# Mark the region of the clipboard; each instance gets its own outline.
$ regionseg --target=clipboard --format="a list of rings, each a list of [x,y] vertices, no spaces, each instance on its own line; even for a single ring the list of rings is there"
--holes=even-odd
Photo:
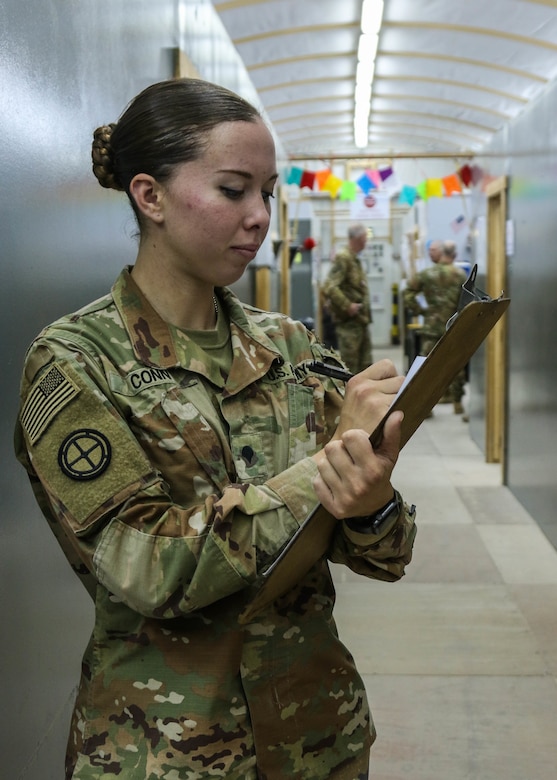
[[[505,312],[510,304],[510,299],[502,297],[493,301],[480,291],[473,291],[476,268],[475,266],[461,293],[461,303],[465,305],[447,324],[447,330],[435,345],[418,370],[397,397],[370,437],[373,446],[379,445],[386,420],[393,411],[402,410],[404,414],[401,430],[401,450],[443,396],[446,390]],[[332,516],[319,504],[308,516],[272,564],[262,573],[257,593],[239,616],[239,623],[244,624],[250,621],[258,612],[294,587],[320,558],[326,555],[334,529],[340,521]],[[472,302],[466,303],[473,296]]]

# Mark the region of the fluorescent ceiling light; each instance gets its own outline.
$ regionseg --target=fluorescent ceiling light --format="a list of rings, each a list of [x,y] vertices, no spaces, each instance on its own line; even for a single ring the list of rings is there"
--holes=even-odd
[[[378,34],[362,34],[360,37],[358,47],[358,61],[371,64],[375,61],[378,45]]]
[[[371,97],[371,83],[367,82],[361,83],[357,82],[355,88],[355,100],[356,104],[363,103],[361,104],[366,104],[366,110],[369,110],[369,105]]]
[[[359,148],[364,148],[368,145],[372,84],[374,76],[375,61],[378,45],[378,36],[382,21],[384,6],[384,0],[363,0],[362,6],[361,23],[362,34],[359,39],[355,89],[354,134],[354,143]]]
[[[377,34],[380,28],[382,19],[384,3],[383,0],[363,0],[361,20],[361,29],[364,34]]]
[[[355,126],[354,131],[354,140],[355,146],[359,148],[363,148],[367,147],[368,143],[368,129],[367,124],[364,126]]]

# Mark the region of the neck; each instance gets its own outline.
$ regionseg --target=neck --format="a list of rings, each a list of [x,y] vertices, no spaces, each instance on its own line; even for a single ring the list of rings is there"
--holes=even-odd
[[[137,262],[131,271],[134,280],[155,310],[164,321],[182,329],[201,330],[215,329],[217,322],[218,305],[214,296],[214,288],[207,284],[200,284],[188,278],[180,278],[166,272],[162,269],[155,269],[152,264],[147,265]]]

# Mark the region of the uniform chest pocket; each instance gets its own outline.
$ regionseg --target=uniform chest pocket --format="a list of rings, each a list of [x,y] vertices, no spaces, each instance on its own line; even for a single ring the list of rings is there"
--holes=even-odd
[[[322,427],[319,420],[319,398],[315,398],[314,387],[289,383],[288,388],[289,436],[289,449],[287,466],[293,465],[301,459],[315,453],[317,444],[317,430]]]
[[[313,388],[292,382],[283,383],[278,393],[276,387],[260,387],[257,400],[257,409],[250,404],[244,411],[243,420],[236,430],[231,430],[230,442],[236,471],[241,482],[260,484],[269,478],[281,472],[301,459],[314,453],[316,449],[316,432],[317,428],[314,392]]]
[[[160,393],[153,403],[140,403],[137,399],[131,421],[135,434],[153,466],[158,470],[169,485],[174,500],[185,505],[197,501],[222,490],[231,480],[227,467],[233,472],[232,460],[223,424],[200,383],[186,387],[174,387]]]

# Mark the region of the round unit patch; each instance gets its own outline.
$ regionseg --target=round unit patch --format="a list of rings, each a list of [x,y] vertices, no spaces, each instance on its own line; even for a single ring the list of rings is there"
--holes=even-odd
[[[79,429],[68,435],[61,444],[58,454],[58,463],[63,473],[70,478],[76,480],[91,480],[101,475],[109,466],[112,453],[110,443],[105,435],[94,429]]]

